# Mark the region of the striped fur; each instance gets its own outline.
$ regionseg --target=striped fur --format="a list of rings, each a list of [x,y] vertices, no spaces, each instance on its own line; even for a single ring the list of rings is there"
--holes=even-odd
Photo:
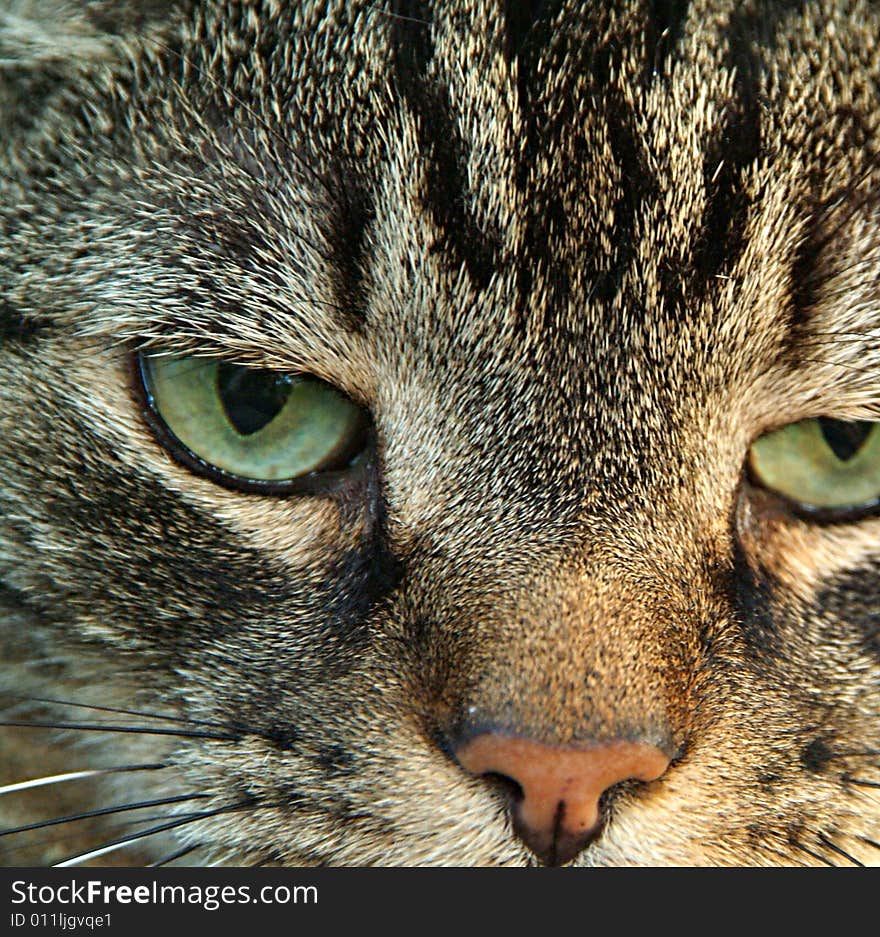
[[[138,843],[137,863],[198,845],[186,860],[296,864],[527,864],[536,860],[513,834],[505,794],[456,765],[448,741],[474,713],[563,744],[645,733],[674,750],[673,766],[657,783],[617,787],[604,798],[605,829],[576,864],[880,864],[880,516],[836,524],[808,523],[744,477],[745,453],[758,435],[801,418],[880,419],[880,6],[862,0],[635,2],[200,2],[142,4],[0,0],[0,686],[6,693],[163,714],[190,722],[136,724],[212,727],[212,738],[7,728],[1,738],[5,779],[142,762],[175,768],[112,775],[96,790],[69,783],[69,811],[193,794],[203,799],[166,808],[170,819],[200,809],[205,816]],[[152,347],[323,377],[369,409],[376,437],[370,460],[351,484],[315,494],[273,498],[222,489],[171,460],[145,423],[131,363],[135,349]],[[114,839],[98,819],[73,843],[0,846],[0,863],[50,862]],[[101,713],[9,700],[6,721],[95,722]],[[53,816],[52,796],[36,793],[1,806],[7,827]]]

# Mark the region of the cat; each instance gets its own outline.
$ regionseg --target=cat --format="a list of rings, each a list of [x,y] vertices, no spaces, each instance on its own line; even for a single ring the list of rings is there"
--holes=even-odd
[[[0,8],[0,602],[2,749],[0,862],[6,865],[879,865],[880,844],[880,5],[862,0],[695,0],[374,2],[2,0]]]

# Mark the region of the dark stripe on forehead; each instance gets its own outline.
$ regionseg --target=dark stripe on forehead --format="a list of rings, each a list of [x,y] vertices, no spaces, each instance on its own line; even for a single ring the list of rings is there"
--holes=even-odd
[[[876,187],[877,167],[872,166],[864,173],[857,173],[820,198],[811,194],[823,191],[824,180],[821,176],[824,167],[818,163],[813,167],[801,209],[808,222],[805,233],[796,249],[791,263],[790,294],[787,322],[787,338],[782,357],[790,367],[801,367],[805,351],[815,350],[815,337],[812,333],[814,312],[822,307],[824,294],[829,284],[853,263],[852,255],[835,250],[835,239],[841,237],[856,217],[869,215],[880,210],[880,192]],[[868,152],[875,146],[861,127],[859,116],[848,113],[842,116],[838,111],[835,116],[850,125],[844,129],[839,122],[833,132],[829,130],[829,137],[848,138],[843,150]]]
[[[768,105],[761,92],[766,55],[775,49],[780,25],[784,20],[803,6],[803,0],[774,0],[766,3],[760,2],[739,4],[732,11],[726,31],[727,49],[721,64],[723,69],[734,75],[734,99],[726,107],[722,133],[712,141],[706,153],[704,164],[707,196],[707,205],[692,258],[694,295],[698,296],[711,286],[716,275],[735,266],[745,247],[745,232],[750,206],[745,187],[746,174],[762,153],[762,109]]]
[[[747,172],[759,157],[761,145],[760,106],[754,93],[741,82],[737,82],[737,98],[726,107],[723,129],[708,145],[703,162],[703,175],[706,194],[706,205],[691,252],[692,289],[690,295],[692,301],[701,297],[713,287],[716,276],[734,269],[746,246],[745,234],[751,203],[746,187]]]
[[[728,56],[720,64],[719,72],[730,71],[735,75],[733,99],[722,103],[722,128],[706,141],[702,170],[706,202],[704,211],[694,231],[685,270],[670,266],[661,272],[660,292],[667,298],[667,308],[672,310],[686,306],[681,284],[688,283],[687,303],[698,301],[715,285],[717,276],[734,267],[746,246],[745,233],[751,205],[746,188],[747,173],[761,155],[761,107],[758,91],[759,78],[762,67],[756,51],[739,33],[750,28],[750,22],[745,20],[734,25]],[[690,4],[673,0],[652,0],[653,32],[648,34],[648,53],[655,42],[653,79],[664,75],[669,67],[668,57],[683,34]]]
[[[523,43],[518,62],[518,76],[527,142],[520,156],[518,180],[527,205],[526,258],[519,271],[520,300],[528,304],[530,291],[536,288],[536,272],[545,272],[539,285],[545,320],[568,294],[572,269],[582,282],[593,283],[589,298],[608,304],[617,296],[637,257],[640,232],[650,231],[663,191],[663,180],[658,176],[639,125],[640,96],[671,72],[691,7],[685,0],[655,0],[639,4],[573,4],[551,15],[547,5]],[[701,229],[695,232],[692,267],[701,282],[710,282],[724,259],[738,256],[743,247],[746,212],[741,206],[742,170],[757,156],[759,141],[747,109],[733,108],[717,150],[730,149],[724,164],[718,154],[707,155],[705,170],[707,188],[716,193]],[[684,271],[677,262],[670,265],[662,291],[669,300],[680,294]],[[534,178],[533,166],[549,154],[554,171],[543,178]],[[612,158],[604,164],[593,148],[602,144],[605,135]],[[632,295],[625,300],[631,314],[644,303],[644,296]],[[603,127],[603,134],[584,134],[580,127]],[[593,204],[575,195],[576,191],[593,194]],[[677,309],[681,303],[669,302],[666,308]]]
[[[468,207],[467,160],[468,142],[463,138],[445,85],[432,74],[430,65],[435,52],[431,30],[433,24],[431,11],[427,4],[406,3],[407,19],[401,14],[391,24],[394,87],[403,104],[412,113],[417,127],[419,146],[426,170],[425,209],[430,213],[440,238],[431,248],[447,257],[451,269],[456,270],[464,265],[475,287],[480,290],[487,286],[497,264],[501,248],[500,239],[491,232],[483,231]]]
[[[652,0],[642,3],[567,3],[557,0],[519,4],[510,0],[506,5],[507,47],[515,51],[520,81],[527,87],[537,74],[567,73],[577,78],[577,66],[594,76],[597,86],[607,85],[610,75],[610,66],[619,62],[622,52],[641,48],[643,52],[639,80],[646,85],[658,73],[665,58],[671,53],[682,36],[689,9],[689,0]]]
[[[505,55],[509,63],[517,58],[524,44],[538,21],[547,19],[549,9],[558,5],[548,0],[502,0],[502,14],[504,18],[505,30]]]
[[[423,78],[434,53],[432,30],[434,23],[433,4],[428,0],[390,0],[388,26],[398,79],[404,86]]]
[[[609,302],[618,292],[622,278],[633,262],[638,244],[639,219],[643,216],[645,207],[656,202],[660,194],[659,180],[650,168],[643,140],[635,124],[634,115],[616,90],[606,97],[606,113],[609,139],[614,159],[621,171],[620,191],[614,207],[614,227],[612,241],[615,245],[613,266],[599,277],[595,295]],[[596,256],[602,254],[597,247]]]
[[[675,47],[682,36],[690,5],[690,0],[650,0],[651,20],[651,34],[649,38],[647,61],[652,64],[654,73],[665,74],[665,60]]]
[[[540,294],[539,307],[545,324],[568,295],[572,265],[578,263],[580,276],[594,282],[593,297],[607,301],[615,295],[634,254],[636,244],[634,235],[643,204],[658,192],[630,107],[613,81],[631,41],[640,37],[645,23],[617,21],[611,8],[599,4],[557,11],[536,23],[522,46],[518,62],[519,95],[524,109],[524,144],[518,156],[517,183],[526,206],[525,252],[518,269],[518,291],[524,311],[532,305],[534,290]],[[572,194],[614,184],[611,178],[605,180],[581,128],[604,120],[614,162],[619,168],[621,178],[610,217],[599,217],[581,201],[582,214],[566,206],[565,200],[582,200]],[[549,159],[554,171],[537,176],[534,169]],[[603,247],[603,239],[615,245],[612,257]]]
[[[781,37],[780,28],[783,23],[797,14],[802,14],[810,4],[810,0],[753,0],[755,1],[735,4],[730,14],[726,34],[728,39],[729,57],[725,64],[728,68],[737,67],[739,81],[756,85],[761,68],[759,52],[772,53],[777,49]]]
[[[337,182],[334,188],[336,198],[330,215],[331,227],[329,238],[338,276],[337,294],[340,300],[332,312],[344,326],[358,332],[363,328],[366,318],[366,298],[364,290],[364,277],[369,258],[365,257],[365,235],[375,216],[375,207],[369,194],[370,188],[362,177],[361,169],[353,158],[336,168]]]
[[[762,98],[761,73],[766,70],[765,61],[777,54],[780,47],[789,43],[792,56],[801,58],[803,68],[815,69],[810,34],[816,27],[804,29],[801,24],[812,5],[806,0],[758,0],[739,5],[731,16],[727,32],[728,50],[724,66],[735,71],[738,105],[746,109],[744,126],[753,125],[757,137],[774,131],[785,141],[795,128],[760,126],[785,98],[785,73],[777,77],[780,85],[773,89],[774,102]],[[834,251],[824,251],[847,221],[864,204],[865,192],[858,192],[860,180],[847,181],[839,190],[827,193],[826,182],[829,165],[819,158],[808,143],[807,152],[796,154],[813,159],[807,170],[798,212],[807,222],[805,235],[791,259],[790,294],[786,355],[793,364],[799,361],[813,310],[820,301],[823,286],[834,273]],[[866,150],[872,135],[858,112],[849,108],[836,107],[831,114],[817,100],[816,129],[824,141],[836,140],[835,153],[839,156]],[[832,214],[831,209],[842,204],[848,205],[842,212]],[[797,133],[811,137],[806,128],[799,127]],[[820,94],[820,84],[816,83],[816,94]]]
[[[524,239],[525,256],[521,258],[517,271],[517,291],[521,308],[526,309],[530,306],[532,288],[537,270],[542,264],[549,264],[552,252],[548,248],[548,237],[562,238],[565,228],[565,216],[558,181],[553,174],[547,186],[532,178],[534,166],[548,147],[549,139],[570,116],[569,107],[551,115],[539,104],[540,88],[536,88],[536,72],[542,64],[542,57],[548,57],[547,71],[552,72],[560,56],[553,49],[551,42],[555,32],[553,20],[558,9],[558,3],[518,4],[513,0],[506,6],[506,47],[509,59],[516,59],[518,96],[523,120],[523,138],[516,165],[516,181],[518,190],[525,194],[527,217]],[[559,270],[551,283],[542,283],[542,287],[552,290],[555,282],[560,293],[565,271]],[[548,133],[548,125],[555,128]]]

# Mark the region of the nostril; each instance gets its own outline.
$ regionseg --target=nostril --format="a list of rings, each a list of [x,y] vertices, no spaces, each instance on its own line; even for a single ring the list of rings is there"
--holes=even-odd
[[[506,775],[492,771],[488,771],[479,776],[491,787],[496,790],[510,803],[515,805],[522,801],[524,794],[522,786],[514,779]]]
[[[600,805],[609,789],[631,779],[649,782],[660,777],[669,766],[669,756],[649,743],[619,739],[582,748],[561,747],[525,738],[490,732],[473,737],[456,750],[456,756],[462,767],[506,792],[511,799],[514,830],[527,846],[546,864],[560,864],[571,860],[597,835],[601,826]]]

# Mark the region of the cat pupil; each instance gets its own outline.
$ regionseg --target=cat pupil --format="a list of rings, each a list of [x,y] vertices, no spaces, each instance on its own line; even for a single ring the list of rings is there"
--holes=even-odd
[[[266,370],[258,370],[220,362],[217,371],[217,391],[227,416],[235,429],[243,436],[251,435],[259,431],[275,418],[287,402],[291,389],[291,381],[289,376]]]
[[[842,461],[850,461],[860,450],[876,425],[870,421],[844,421],[827,418],[819,418],[820,425],[823,437],[836,456]]]

